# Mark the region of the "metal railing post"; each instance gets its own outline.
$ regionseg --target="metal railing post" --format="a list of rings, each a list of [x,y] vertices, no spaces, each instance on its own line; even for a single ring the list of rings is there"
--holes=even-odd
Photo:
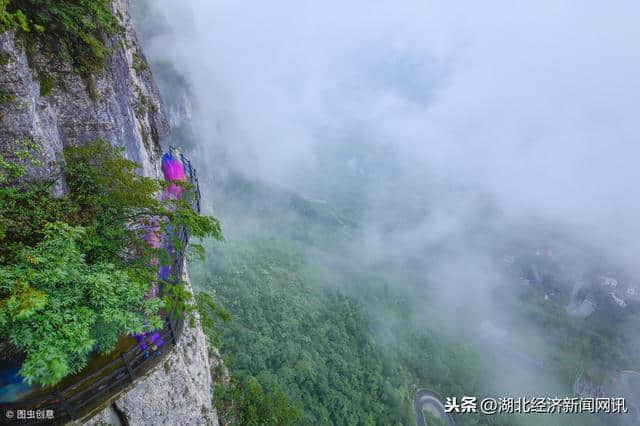
[[[121,356],[121,358],[125,366],[128,373],[130,379],[132,383],[135,381],[134,373],[131,368],[127,360],[125,354],[127,353],[122,353]]]
[[[56,391],[58,392],[55,392],[55,396],[60,400],[60,404],[64,410],[69,416],[72,420],[75,420],[76,418],[72,409],[70,405],[69,405],[60,391]]]
[[[173,324],[173,309],[170,315],[169,314],[168,322],[169,328],[174,344],[178,345],[177,344],[177,340],[176,335]]]

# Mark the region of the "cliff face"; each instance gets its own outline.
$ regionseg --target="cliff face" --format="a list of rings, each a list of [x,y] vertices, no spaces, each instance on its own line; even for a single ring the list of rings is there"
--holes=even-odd
[[[0,153],[5,153],[14,144],[26,136],[44,148],[39,157],[46,165],[55,159],[64,146],[78,145],[100,137],[115,145],[126,148],[126,156],[142,165],[143,173],[150,176],[159,176],[159,157],[167,142],[169,128],[157,88],[154,84],[132,26],[129,12],[130,0],[115,0],[114,4],[116,15],[120,18],[125,29],[124,37],[115,37],[107,43],[111,53],[108,58],[103,72],[93,77],[94,101],[87,88],[88,82],[72,72],[71,66],[37,53],[32,60],[48,73],[57,83],[49,95],[40,97],[40,83],[35,73],[29,66],[27,55],[12,31],[0,34],[0,49],[7,64],[0,65],[0,87],[13,93],[16,100],[0,104]],[[31,176],[55,172],[46,167],[32,171]]]
[[[84,424],[88,426],[97,426],[106,424],[117,425],[218,425],[217,414],[211,403],[211,369],[206,338],[201,328],[198,315],[194,314],[185,319],[185,327],[179,342],[171,353],[164,360],[161,366],[142,379],[129,391],[117,399],[104,410]],[[185,271],[184,279],[190,287],[188,276]]]
[[[8,102],[0,102],[0,154],[10,158],[17,145],[26,138],[40,146],[41,150],[36,155],[43,165],[28,168],[27,178],[55,176],[57,171],[53,161],[60,158],[63,147],[81,145],[99,137],[116,146],[123,147],[128,158],[141,164],[141,174],[160,178],[160,156],[169,143],[169,125],[160,96],[136,36],[130,16],[130,0],[113,0],[114,9],[125,30],[123,37],[115,37],[107,43],[110,52],[104,71],[93,77],[93,90],[87,90],[87,82],[73,72],[70,66],[37,53],[30,59],[58,82],[48,95],[42,96],[37,75],[29,65],[27,56],[15,34],[10,31],[0,35],[0,88],[12,92],[15,98]],[[217,416],[211,402],[211,377],[208,346],[197,316],[193,320],[187,319],[180,341],[159,367],[137,382],[128,392],[121,395],[86,424],[144,425],[151,424],[198,424],[217,425]],[[62,191],[65,184],[60,181],[57,190]]]

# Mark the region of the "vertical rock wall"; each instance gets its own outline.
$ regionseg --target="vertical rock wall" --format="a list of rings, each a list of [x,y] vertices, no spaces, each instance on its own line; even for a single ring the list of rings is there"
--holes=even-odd
[[[158,368],[137,382],[133,388],[121,396],[97,415],[83,425],[87,426],[112,425],[118,426],[123,425],[219,425],[216,410],[212,406],[211,386],[212,382],[208,345],[197,314],[194,314],[185,320],[184,330],[177,345]],[[184,280],[189,283],[188,275],[185,271]]]
[[[15,33],[10,31],[0,35],[0,88],[15,94],[15,99],[0,104],[0,155],[10,159],[19,144],[26,138],[40,146],[37,156],[43,166],[30,167],[26,176],[30,179],[57,175],[56,160],[60,158],[63,147],[81,145],[99,137],[116,146],[123,147],[128,158],[141,164],[141,172],[147,176],[160,177],[160,157],[168,144],[169,126],[164,107],[134,30],[130,15],[130,0],[114,0],[113,5],[115,12],[125,29],[123,37],[114,37],[107,43],[110,53],[104,71],[93,78],[94,96],[90,96],[86,81],[74,73],[69,66],[45,55],[36,54],[31,60],[58,82],[48,96],[40,96],[40,83]],[[187,319],[181,341],[160,365],[85,424],[170,425],[218,425],[217,416],[211,400],[211,376],[207,343],[197,316],[192,321]],[[62,181],[57,190],[63,190]]]
[[[125,28],[124,36],[111,38],[107,44],[110,53],[104,71],[88,82],[73,72],[70,66],[46,55],[37,54],[31,59],[55,81],[53,90],[46,96],[40,96],[40,83],[34,70],[30,68],[26,54],[14,32],[10,31],[0,34],[0,53],[4,59],[0,68],[0,88],[12,92],[15,96],[15,100],[0,104],[0,154],[7,155],[15,145],[26,137],[43,147],[39,155],[45,167],[31,170],[31,177],[55,173],[55,167],[50,164],[60,155],[63,147],[80,145],[100,137],[114,145],[125,148],[127,157],[141,164],[144,175],[159,176],[159,157],[168,140],[169,128],[160,96],[135,34],[129,14],[129,0],[114,0],[116,14]],[[95,87],[94,100],[87,89],[88,84]]]

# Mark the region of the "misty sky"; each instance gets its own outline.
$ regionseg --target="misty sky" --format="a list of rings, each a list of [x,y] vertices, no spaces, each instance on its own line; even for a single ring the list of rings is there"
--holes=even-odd
[[[640,193],[638,189],[640,152],[638,105],[640,98],[640,3],[636,1],[491,1],[483,2],[377,1],[291,1],[245,2],[225,0],[193,0],[182,2],[158,1],[175,32],[170,41],[158,41],[153,50],[173,58],[191,78],[202,111],[200,136],[210,146],[223,146],[227,154],[224,166],[241,169],[254,176],[285,184],[294,169],[313,164],[318,149],[337,135],[360,151],[388,145],[405,168],[470,185],[494,195],[504,210],[513,214],[533,213],[548,217],[609,250],[631,266],[640,253]]]

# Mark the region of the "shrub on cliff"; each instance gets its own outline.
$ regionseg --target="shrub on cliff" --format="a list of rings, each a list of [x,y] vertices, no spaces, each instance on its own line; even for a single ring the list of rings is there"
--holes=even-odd
[[[34,247],[27,247],[20,252],[15,263],[9,266],[0,268],[0,283],[8,297],[2,301],[3,308],[0,312],[0,326],[3,336],[26,353],[26,358],[22,365],[21,374],[28,383],[37,382],[46,385],[54,384],[67,375],[83,368],[89,355],[94,349],[104,352],[113,349],[120,334],[139,333],[150,327],[161,328],[162,320],[157,314],[162,302],[158,300],[145,300],[145,295],[154,276],[147,274],[146,278],[134,271],[105,262],[88,264],[77,243],[84,235],[85,229],[59,222],[46,225],[44,239]]]
[[[25,355],[20,374],[30,383],[54,384],[64,377],[82,369],[93,351],[105,353],[113,349],[120,335],[139,332],[160,327],[162,322],[157,313],[169,300],[145,300],[145,295],[156,278],[155,257],[165,264],[171,261],[165,251],[151,248],[142,238],[148,231],[141,223],[148,217],[162,217],[161,226],[167,232],[184,227],[192,236],[221,238],[219,223],[213,218],[201,216],[184,200],[160,199],[156,195],[166,186],[165,182],[139,176],[136,172],[137,164],[122,157],[122,152],[102,141],[94,141],[82,147],[64,149],[65,162],[60,165],[70,192],[62,197],[51,196],[52,182],[26,182],[22,179],[25,169],[19,162],[29,158],[29,146],[16,153],[15,158],[0,158],[0,238],[0,341],[9,342]],[[178,296],[185,294],[170,286]]]
[[[0,0],[0,33],[10,29],[15,29],[27,45],[27,49],[40,48],[43,52],[52,54],[65,62],[71,63],[75,72],[83,76],[88,76],[101,70],[107,53],[104,38],[120,32],[120,27],[110,8],[111,0]]]

